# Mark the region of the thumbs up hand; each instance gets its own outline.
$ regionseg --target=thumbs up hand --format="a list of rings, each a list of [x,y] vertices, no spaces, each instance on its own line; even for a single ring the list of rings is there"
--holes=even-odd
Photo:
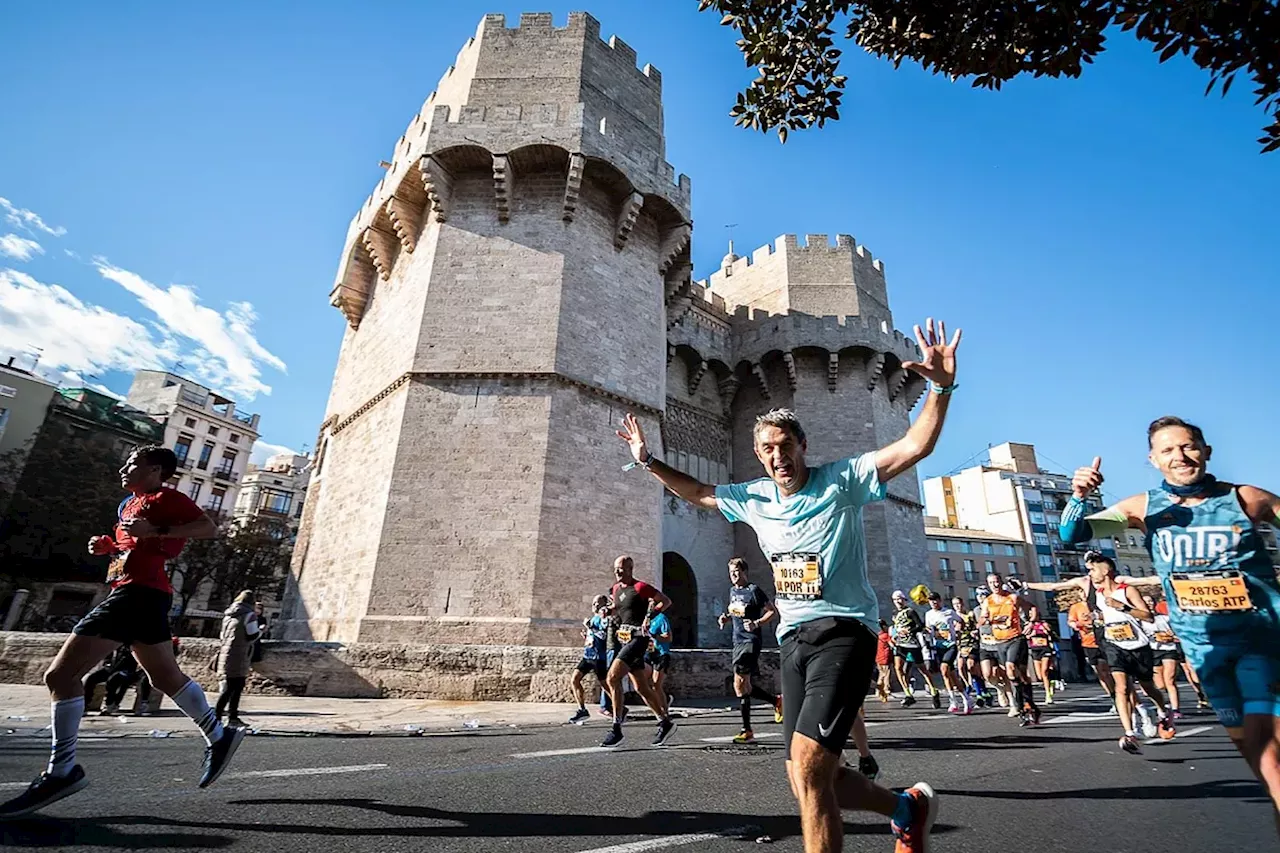
[[[1074,495],[1082,499],[1086,498],[1102,484],[1104,480],[1100,470],[1101,464],[1101,457],[1094,457],[1091,466],[1078,468],[1075,472],[1072,479],[1072,487]]]

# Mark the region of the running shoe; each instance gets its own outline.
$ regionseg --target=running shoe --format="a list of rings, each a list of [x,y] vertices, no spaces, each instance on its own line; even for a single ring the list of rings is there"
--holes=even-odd
[[[1005,690],[1002,689],[997,691],[998,700],[1001,707],[1007,707],[1011,704],[1009,696]]]
[[[873,756],[868,755],[864,757],[859,756],[858,767],[858,772],[870,781],[875,781],[879,774],[880,770],[878,763]]]
[[[960,712],[963,715],[970,715],[974,712],[975,703],[974,699],[966,693],[962,698],[963,706]]]
[[[578,709],[569,719],[568,722],[572,724],[581,725],[590,718],[590,712],[583,707]]]
[[[144,703],[138,710],[137,714],[142,717],[151,716],[151,711],[148,705]]]
[[[119,712],[119,705],[108,705],[104,704],[98,712],[98,716],[108,716],[117,715]]]
[[[1122,750],[1130,754],[1137,755],[1141,755],[1141,749],[1135,735],[1126,734],[1119,739],[1118,744]]]
[[[1109,716],[1119,717],[1119,712],[1117,706],[1113,703],[1107,712]]]
[[[1160,719],[1157,725],[1157,729],[1158,735],[1161,739],[1166,740],[1173,739],[1176,735],[1176,729],[1168,717]]]
[[[659,721],[656,734],[652,742],[653,746],[658,746],[663,745],[670,735],[676,728],[676,724],[673,719],[669,718]]]
[[[248,728],[248,725],[238,717],[230,717],[225,725],[238,728]]]
[[[947,711],[952,714],[955,714],[960,712],[956,699],[953,695],[950,699]]]
[[[1042,713],[1039,707],[1033,707],[1030,711],[1033,725],[1038,726],[1040,725]]]
[[[916,704],[917,700],[911,695],[906,695],[901,702],[901,707],[910,707]]]
[[[1174,721],[1179,721],[1184,718],[1182,713],[1178,710],[1172,710],[1171,716]]]
[[[1047,691],[1046,694],[1045,704],[1050,705],[1054,704],[1054,695],[1052,691]]]
[[[936,691],[932,693],[931,698],[932,704],[934,709],[941,709],[941,703],[940,692]]]
[[[1199,697],[1197,700],[1197,709],[1202,710],[1209,709],[1211,706],[1209,702],[1203,697]]]
[[[750,745],[756,743],[753,731],[749,729],[743,729],[739,734],[733,737],[732,742],[736,744]]]
[[[1156,737],[1159,733],[1159,729],[1156,724],[1149,719],[1144,717],[1142,724],[1142,733],[1144,737],[1149,739]]]
[[[615,746],[623,740],[623,732],[620,724],[615,723],[605,737],[601,743],[601,747],[610,747]]]
[[[1011,718],[1020,716],[1019,710],[1015,706],[1010,705],[1007,712],[1007,716]]]
[[[891,821],[891,828],[896,840],[895,853],[927,853],[930,849],[929,838],[938,809],[938,797],[927,783],[916,784],[903,793],[912,798],[911,807],[912,815],[910,825],[904,828]]]
[[[199,788],[205,788],[212,784],[223,772],[245,736],[245,729],[237,727],[224,727],[222,737],[206,748]]]
[[[54,776],[44,771],[31,783],[23,793],[0,806],[0,820],[14,819],[31,814],[57,801],[76,793],[89,784],[81,765],[75,765],[68,776]]]
[[[602,717],[609,719],[612,719],[613,715],[611,710],[604,707],[598,708],[598,714]]]
[[[776,694],[774,702],[774,715],[775,723],[782,723],[784,718],[783,713],[783,698],[781,694]]]

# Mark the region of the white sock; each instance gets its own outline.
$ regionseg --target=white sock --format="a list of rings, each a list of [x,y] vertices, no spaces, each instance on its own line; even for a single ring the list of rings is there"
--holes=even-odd
[[[54,701],[51,706],[52,729],[52,741],[51,756],[46,772],[54,776],[63,777],[69,775],[75,765],[75,757],[79,726],[84,713],[85,700],[83,696],[72,699]]]
[[[203,690],[193,679],[189,681],[171,697],[178,707],[199,726],[208,744],[211,745],[222,737],[223,727],[208,704]]]

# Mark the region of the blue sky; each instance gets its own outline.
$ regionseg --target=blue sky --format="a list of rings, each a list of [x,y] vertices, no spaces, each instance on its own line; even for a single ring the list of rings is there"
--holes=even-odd
[[[961,384],[946,433],[921,474],[945,473],[1005,439],[1036,443],[1048,468],[1073,467],[1101,453],[1110,493],[1121,495],[1156,482],[1145,462],[1145,423],[1173,412],[1202,423],[1217,449],[1217,473],[1280,489],[1275,325],[1279,317],[1280,155],[1260,156],[1255,140],[1265,120],[1240,82],[1227,99],[1202,96],[1207,78],[1181,57],[1164,65],[1121,33],[1081,81],[1018,81],[993,94],[848,51],[844,119],[822,131],[794,135],[787,144],[735,128],[726,116],[736,90],[752,77],[715,16],[696,14],[696,0],[594,3],[589,11],[663,72],[669,161],[693,178],[696,275],[703,278],[720,260],[729,222],[740,252],[785,233],[851,233],[886,262],[893,313],[902,330],[932,313],[964,328]],[[261,412],[264,442],[298,449],[313,440],[326,400],[344,320],[326,303],[348,221],[382,173],[378,166],[485,11],[504,12],[514,25],[521,6],[403,2],[199,5],[58,3],[4,5],[0,12],[0,198],[0,349],[43,347],[41,367],[62,378],[126,391],[130,366],[174,363],[240,399],[242,410]],[[561,24],[571,6],[542,4],[524,11],[552,10]]]

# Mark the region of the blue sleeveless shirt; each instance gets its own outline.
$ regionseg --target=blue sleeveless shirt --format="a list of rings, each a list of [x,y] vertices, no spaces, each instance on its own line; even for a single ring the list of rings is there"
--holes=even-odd
[[[1170,621],[1176,633],[1187,643],[1210,646],[1237,643],[1256,632],[1273,632],[1280,629],[1280,583],[1256,527],[1243,510],[1234,486],[1223,494],[1213,496],[1194,506],[1176,504],[1168,493],[1158,488],[1148,492],[1146,514],[1147,546],[1168,602]]]

